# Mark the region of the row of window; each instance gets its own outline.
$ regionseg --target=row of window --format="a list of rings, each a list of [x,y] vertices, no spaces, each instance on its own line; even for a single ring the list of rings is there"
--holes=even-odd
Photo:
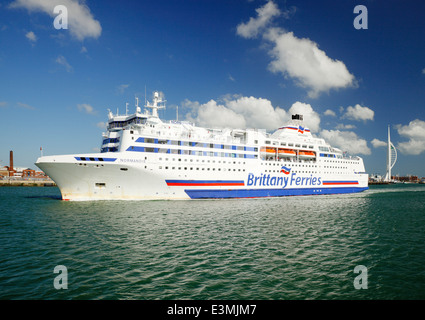
[[[209,148],[229,150],[235,150],[244,151],[257,152],[259,148],[255,147],[237,146],[233,145],[219,144],[212,143],[196,142],[189,141],[171,140],[166,139],[148,138],[143,138],[141,137],[136,140],[136,142],[145,143],[160,144],[164,145],[183,146],[203,148]]]
[[[328,154],[320,153],[320,157],[323,157],[336,158],[336,155],[334,154]]]
[[[101,153],[110,152],[118,152],[118,147],[105,147],[101,149]]]
[[[245,169],[225,168],[220,168],[200,167],[180,167],[162,166],[157,167],[160,169],[171,170],[189,170],[208,171],[216,171],[217,168],[217,171],[228,171],[241,172],[245,172]],[[147,166],[144,167],[147,168]]]
[[[232,164],[245,165],[246,163],[245,161],[241,162],[242,161],[229,161],[227,162],[226,160],[220,161],[222,160],[215,160],[193,159],[189,159],[189,162],[194,162],[209,163],[220,163],[227,164],[225,163]],[[164,159],[160,157],[159,160],[159,161],[163,161],[164,160],[165,162],[172,161],[182,161],[182,158],[164,158]],[[185,162],[188,162],[188,160],[187,158],[183,158],[184,163]],[[148,160],[147,156],[146,158],[145,156],[145,160]]]
[[[360,162],[357,160],[352,161],[348,160],[324,160],[324,162],[340,163],[353,164],[357,164]]]
[[[290,143],[285,142],[281,142],[280,145],[281,146],[285,146],[298,148],[302,148],[306,149],[307,148],[312,149],[315,147],[312,145],[305,145]],[[267,140],[266,139],[265,144],[269,145],[278,146],[279,146],[279,142],[275,141],[271,141]],[[258,143],[257,139],[255,142],[256,143]],[[326,151],[328,151],[327,149]]]
[[[255,147],[237,146],[233,145],[219,144],[211,143],[197,142],[174,140],[163,139],[151,138],[145,138],[141,137],[136,140],[136,142],[159,144],[166,144],[173,145],[194,147],[211,148],[221,149],[236,150],[250,151],[257,152],[259,148]],[[304,145],[292,143],[282,142],[281,141],[280,146],[285,146],[299,148],[309,149],[313,149],[315,147],[312,145]],[[279,145],[278,142],[265,141],[265,144],[274,145]],[[325,151],[330,151],[327,147]],[[254,143],[258,143],[257,139]]]
[[[172,154],[201,156],[220,157],[237,158],[256,159],[258,156],[255,154],[230,153],[226,152],[201,151],[176,149],[160,148],[141,147],[135,146],[131,146],[125,151],[140,152],[154,153],[167,154]]]
[[[126,121],[114,121],[110,123],[109,122],[108,129],[121,128],[125,127],[130,124],[145,124],[147,119],[145,118],[139,117],[135,117],[137,118],[133,118]]]
[[[120,139],[118,138],[107,138],[102,141],[102,145],[112,143],[118,143]]]

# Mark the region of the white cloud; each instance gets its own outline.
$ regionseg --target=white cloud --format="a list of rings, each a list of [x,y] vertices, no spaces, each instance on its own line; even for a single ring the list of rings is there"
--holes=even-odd
[[[387,146],[387,142],[379,140],[379,139],[374,138],[371,142],[371,144],[372,144],[374,148],[385,147]]]
[[[242,37],[247,38],[253,38],[257,37],[258,33],[264,29],[271,21],[275,17],[280,16],[281,12],[277,6],[273,1],[269,1],[262,7],[256,9],[257,14],[256,18],[251,17],[247,23],[240,23],[237,27],[237,34]]]
[[[422,71],[422,74],[425,74],[425,67]]]
[[[357,127],[354,125],[349,124],[347,125],[341,123],[339,124],[334,128],[336,129],[340,129],[345,130],[354,129]]]
[[[68,14],[68,29],[73,36],[82,42],[86,38],[98,38],[101,34],[102,29],[98,20],[95,20],[89,8],[86,4],[84,0],[81,1],[77,0],[16,0],[10,4],[9,8],[24,8],[31,12],[35,12],[40,11],[45,13],[54,18],[58,15],[53,13],[54,6],[63,5],[67,8]],[[52,29],[53,27],[53,20],[52,22]]]
[[[129,84],[122,84],[118,86],[117,85],[117,89],[118,93],[123,94],[125,90],[129,87]]]
[[[83,45],[80,51],[80,53],[87,53],[88,52],[86,47],[84,46]]]
[[[27,35],[25,35],[28,40],[33,43],[35,43],[37,41],[37,37],[33,31],[29,31],[29,32],[25,34]]]
[[[337,89],[357,86],[355,78],[348,70],[343,62],[329,58],[323,50],[319,49],[318,44],[306,38],[301,39],[296,37],[292,32],[287,32],[280,28],[271,28],[270,24],[273,18],[281,15],[285,18],[289,18],[296,10],[295,6],[289,10],[281,11],[274,2],[270,1],[263,6],[257,9],[257,17],[251,17],[247,23],[242,23],[237,26],[237,34],[242,37],[247,38],[255,38],[261,33],[264,39],[272,44],[272,49],[268,51],[272,59],[269,65],[269,70],[275,73],[280,73],[295,80],[298,85],[309,90],[308,95],[313,99],[323,92],[327,92],[332,89]]]
[[[267,30],[269,31],[265,35],[265,39],[273,43],[274,47],[269,53],[273,60],[269,65],[269,69],[275,73],[281,73],[285,76],[295,79],[298,85],[309,90],[308,94],[311,98],[315,98],[322,92],[327,92],[332,89],[346,88],[355,85],[355,79],[342,61],[330,59],[323,50],[319,49],[318,44],[306,38],[301,39],[296,37],[292,32],[285,32],[281,29],[277,28]]]
[[[98,128],[106,130],[108,123],[104,122],[98,122],[96,125]]]
[[[263,98],[256,98],[251,96],[249,97],[240,97],[235,100],[229,100],[225,101],[227,107],[244,117],[248,127],[259,128],[269,130],[274,130],[283,124],[286,120],[286,111],[278,107],[276,108],[273,107],[271,101]]]
[[[5,101],[0,101],[0,107],[7,107],[8,103]]]
[[[335,117],[336,115],[337,114],[333,111],[329,109],[327,109],[324,113],[325,116],[330,116]]]
[[[192,102],[188,100],[184,100],[183,106],[191,108],[193,110],[186,115],[187,120],[195,122],[197,125],[205,127],[220,127],[224,128],[228,127],[233,128],[246,128],[246,122],[243,116],[226,107],[223,105],[219,105],[216,101],[212,100],[204,104],[199,104],[199,102]]]
[[[323,138],[329,143],[333,146],[337,147],[344,151],[346,151],[352,154],[358,154],[371,155],[371,150],[367,145],[367,141],[363,139],[358,137],[356,133],[350,131],[328,130],[322,130],[320,134],[322,138]]]
[[[402,153],[407,154],[414,155],[418,155],[425,151],[425,121],[420,120],[416,119],[412,121],[407,125],[402,125],[400,124],[396,126],[398,133],[402,136],[410,140],[406,142],[400,142],[397,147]]]
[[[91,105],[87,104],[78,104],[77,107],[79,111],[84,112],[88,114],[95,115],[93,114],[97,114],[96,113],[94,109]]]
[[[65,68],[67,72],[71,72],[73,71],[73,67],[70,65],[65,57],[61,55],[60,55],[56,58],[55,62],[60,65],[61,65]]]
[[[287,116],[286,111],[280,108],[274,108],[269,100],[261,98],[234,96],[232,97],[228,96],[223,98],[222,104],[212,100],[204,104],[187,100],[182,105],[192,110],[185,116],[188,120],[192,121],[201,126],[212,127],[247,128],[254,128],[270,130],[274,130],[283,125],[287,120]]]
[[[303,114],[305,126],[309,128],[314,132],[318,131],[320,127],[320,117],[313,109],[310,104],[295,102],[287,111],[279,107],[273,107],[271,101],[263,98],[236,96],[227,96],[222,99],[221,104],[214,100],[211,100],[204,104],[187,100],[182,103],[183,107],[191,109],[186,115],[186,119],[195,122],[198,126],[211,127],[249,128],[265,129],[269,131],[273,131],[289,122],[291,114]]]
[[[361,105],[357,104],[353,107],[351,106],[347,107],[347,109],[343,117],[348,119],[361,121],[373,120],[374,118],[374,111],[371,109],[367,107],[362,107]]]
[[[18,102],[17,103],[18,107],[29,110],[34,110],[36,109],[32,106],[24,103]]]

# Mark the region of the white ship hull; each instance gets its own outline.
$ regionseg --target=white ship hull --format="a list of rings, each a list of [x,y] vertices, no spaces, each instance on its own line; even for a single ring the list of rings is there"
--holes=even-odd
[[[164,170],[164,164],[158,161],[153,161],[148,164],[144,160],[135,158],[121,157],[116,153],[107,154],[103,153],[86,155],[95,161],[77,161],[75,156],[46,156],[38,159],[36,165],[49,175],[56,183],[60,189],[63,200],[158,200],[252,198],[331,194],[360,192],[368,189],[368,175],[355,173],[350,175],[324,175],[319,173],[281,172],[279,166],[270,173],[260,169],[259,160],[245,161],[246,165],[232,164],[226,172],[219,172],[210,167],[208,171],[206,165],[193,165],[191,170],[189,164],[174,171]],[[116,159],[113,161],[99,161],[98,159]]]

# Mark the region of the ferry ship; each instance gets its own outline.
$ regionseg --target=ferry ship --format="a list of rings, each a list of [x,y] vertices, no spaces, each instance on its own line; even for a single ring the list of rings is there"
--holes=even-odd
[[[361,157],[348,155],[319,138],[313,136],[308,128],[303,125],[303,116],[298,114],[292,115],[292,121],[271,133],[259,129],[203,128],[187,121],[161,121],[157,111],[165,107],[165,102],[156,91],[152,103],[146,102],[143,113],[137,102],[135,114],[115,115],[109,110],[107,130],[104,134],[100,153],[46,156],[37,159],[36,165],[55,181],[61,192],[62,200],[112,200],[200,199],[252,198],[334,194],[360,192],[368,189],[368,177]]]

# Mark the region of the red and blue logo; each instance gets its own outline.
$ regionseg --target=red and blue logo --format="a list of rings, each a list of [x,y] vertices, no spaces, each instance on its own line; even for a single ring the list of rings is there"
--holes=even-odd
[[[289,174],[291,170],[292,169],[285,166],[282,166],[280,172],[283,172],[285,174]]]

